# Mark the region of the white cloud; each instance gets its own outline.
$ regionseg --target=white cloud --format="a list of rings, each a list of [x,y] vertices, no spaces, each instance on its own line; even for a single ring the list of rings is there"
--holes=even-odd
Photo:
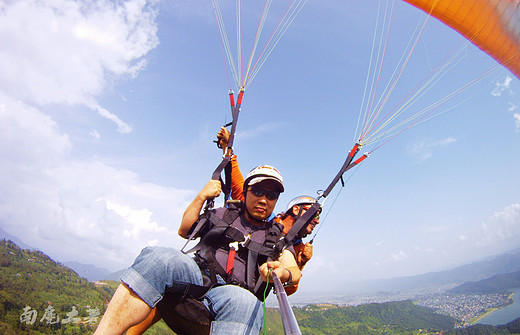
[[[99,115],[114,122],[118,127],[118,131],[121,133],[129,133],[132,131],[132,127],[128,125],[118,117],[107,110],[99,106],[96,106],[95,110],[97,110]]]
[[[163,232],[167,232],[166,227],[162,227],[157,224],[157,222],[152,221],[151,218],[153,213],[147,208],[139,209],[134,209],[127,205],[122,205],[109,201],[105,201],[107,209],[112,210],[122,218],[130,227],[129,227],[122,232],[128,237],[131,237],[137,241],[140,236],[142,231]],[[102,199],[98,200],[102,202]]]
[[[71,259],[98,264],[107,267],[127,265],[148,242],[166,245],[180,244],[176,236],[176,230],[184,209],[194,192],[174,189],[140,182],[134,172],[109,166],[100,161],[73,161],[69,155],[73,145],[65,134],[61,133],[57,124],[48,116],[34,108],[6,96],[0,91],[0,153],[2,157],[0,163],[0,222],[5,230],[32,245],[37,246],[63,261]]]
[[[401,261],[408,257],[407,256],[405,252],[401,250],[402,251],[400,251],[396,253],[391,253],[389,261]]]
[[[92,130],[90,133],[90,134],[94,139],[99,140],[101,138],[101,134],[97,131],[96,130]]]
[[[507,93],[511,97],[515,95],[512,86],[513,79],[509,76],[505,78],[504,83],[497,82],[495,87],[491,93],[491,95],[498,97],[502,96],[503,93]],[[519,107],[519,103],[514,103],[510,101],[508,103],[509,107],[507,110],[508,112],[513,113],[513,117],[515,122],[515,129],[517,132],[520,131],[520,114],[515,112]]]
[[[0,52],[0,85],[6,94],[29,104],[45,105],[50,104],[82,104],[93,107],[97,112],[95,97],[109,85],[111,80],[134,76],[147,64],[142,57],[159,43],[156,34],[157,29],[154,19],[158,13],[143,0],[133,0],[115,3],[107,0],[91,1],[58,0],[50,1],[19,0],[4,3],[0,16],[0,38],[2,45]],[[108,118],[117,123],[121,133],[132,129],[126,126],[116,116]]]
[[[439,147],[444,147],[457,142],[456,138],[448,137],[437,141],[429,142],[424,142],[416,143],[408,148],[407,154],[415,158],[416,163],[420,163],[432,157],[434,151]]]
[[[495,87],[491,93],[491,95],[499,97],[505,92],[511,94],[512,94],[511,87],[512,78],[508,76],[504,79],[504,81],[503,83],[497,82]]]
[[[29,169],[33,166],[37,168],[44,167],[55,163],[71,150],[72,144],[66,134],[59,133],[57,124],[48,116],[41,113],[36,109],[20,101],[15,100],[0,91],[0,154],[2,158],[0,161],[0,166],[12,173],[16,173],[18,171],[9,169],[10,166],[24,167],[25,169]],[[7,171],[4,169],[0,175],[5,176]]]
[[[520,240],[520,203],[516,203],[508,206],[501,211],[496,212],[486,221],[481,224],[481,239],[477,242],[481,245],[499,245],[507,249],[517,247]]]
[[[144,183],[140,182],[134,172],[112,167],[98,161],[84,162],[66,161],[66,157],[61,157],[55,165],[50,164],[42,165],[37,164],[27,167],[23,163],[3,162],[0,168],[4,172],[4,166],[12,163],[18,172],[13,180],[12,174],[0,177],[0,186],[3,190],[0,200],[0,221],[4,229],[30,245],[35,245],[62,261],[72,259],[88,263],[94,263],[110,268],[126,266],[150,240],[156,239],[160,245],[180,246],[181,242],[176,233],[183,211],[194,192]],[[48,138],[41,138],[43,147],[50,142]]]
[[[277,130],[284,128],[288,124],[285,122],[270,122],[268,123],[262,124],[257,127],[256,128],[238,132],[237,134],[237,138],[243,139],[254,138],[266,133],[271,133]]]
[[[515,129],[517,132],[520,131],[520,113],[514,113],[513,116],[515,123]],[[512,113],[518,109],[519,105],[511,102],[509,102],[509,106],[510,106],[507,111]]]
[[[158,44],[155,10],[147,5],[145,0],[111,1],[104,0],[90,1],[55,0],[49,1],[19,0],[1,3],[0,20],[0,157],[0,224],[7,232],[44,251],[60,261],[74,260],[114,269],[126,268],[144,246],[151,244],[181,246],[182,242],[177,235],[177,228],[184,210],[194,192],[141,182],[137,174],[127,169],[111,166],[98,159],[77,160],[72,155],[74,144],[61,124],[42,111],[58,106],[55,110],[74,110],[75,106],[86,106],[115,123],[122,134],[133,130],[121,118],[98,104],[96,98],[110,87],[113,81],[134,77],[146,64],[144,56]],[[98,140],[102,137],[97,130],[92,130],[89,134]]]

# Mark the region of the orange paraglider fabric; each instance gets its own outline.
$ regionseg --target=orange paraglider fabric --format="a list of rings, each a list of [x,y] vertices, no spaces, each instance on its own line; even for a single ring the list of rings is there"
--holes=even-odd
[[[518,0],[403,0],[436,18],[457,31],[478,47],[487,53],[511,71],[516,76],[520,79],[520,6]]]

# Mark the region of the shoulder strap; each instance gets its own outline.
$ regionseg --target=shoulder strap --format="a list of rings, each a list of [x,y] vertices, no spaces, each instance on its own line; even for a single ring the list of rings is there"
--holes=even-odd
[[[250,240],[248,240],[243,244],[249,250],[265,256],[273,256],[273,249],[279,240],[283,232],[283,226],[278,223],[273,221],[273,223],[270,229],[266,230],[265,239],[263,244]],[[278,259],[278,257],[271,257],[271,259]]]
[[[208,225],[210,222],[211,211],[207,210],[205,210],[199,217],[198,221],[196,223],[192,228],[193,228],[190,233],[187,239],[187,240],[181,249],[181,253],[182,252],[186,254],[190,252],[191,250],[185,252],[184,250],[189,243],[190,241],[194,240],[197,235],[201,230],[204,226]]]
[[[231,203],[224,211],[221,219],[214,210],[205,211],[200,217],[195,227],[189,236],[187,241],[181,250],[185,254],[191,253],[202,249],[206,243],[206,235],[215,229],[221,229],[222,233],[227,234],[232,238],[236,236],[236,233],[229,229],[232,223],[240,216],[241,212],[240,204]],[[199,231],[203,234],[198,244],[194,247],[187,251],[184,251],[184,249],[190,241],[196,238]],[[243,235],[241,235],[243,239]]]
[[[267,261],[272,260],[279,260],[280,253],[276,254],[273,249],[277,244],[283,234],[283,226],[279,223],[273,220],[271,228],[266,231],[266,237],[263,245],[259,248],[261,252],[255,252],[251,248],[249,254],[256,254],[255,263],[250,265],[249,260],[247,266],[249,275],[249,269],[253,266],[257,267],[261,264],[258,264],[258,254],[262,255],[263,260]],[[257,278],[256,282],[249,282],[250,277],[248,277],[248,285],[253,293],[260,301],[264,301],[264,293],[266,289],[266,285],[268,285],[267,290],[268,294],[272,288],[272,284],[268,284],[263,281],[261,277]],[[250,246],[254,249],[254,244],[259,245],[259,243],[251,243]]]

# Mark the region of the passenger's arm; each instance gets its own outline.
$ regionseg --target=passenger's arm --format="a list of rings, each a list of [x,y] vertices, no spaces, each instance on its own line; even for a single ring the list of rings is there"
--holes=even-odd
[[[244,185],[244,178],[239,167],[237,160],[237,156],[233,155],[231,159],[231,165],[232,169],[231,178],[231,191],[232,189],[231,195],[232,199],[245,201],[243,189]]]
[[[298,251],[297,252],[297,261],[298,267],[302,270],[309,260],[312,258],[313,254],[313,245],[309,242],[308,242]]]
[[[202,208],[206,200],[220,196],[221,190],[221,184],[219,180],[210,180],[199,193],[186,209],[183,215],[180,227],[179,228],[178,233],[182,238],[187,238],[190,230],[193,225],[198,219]]]
[[[284,288],[285,291],[288,296],[294,294],[298,289],[298,284],[294,284],[296,285],[286,286]]]
[[[236,200],[240,200],[244,201],[243,191],[244,179],[238,164],[236,154],[231,157],[231,198]],[[226,127],[222,127],[217,134],[217,138],[221,147],[224,155],[232,154],[227,150],[230,134]]]

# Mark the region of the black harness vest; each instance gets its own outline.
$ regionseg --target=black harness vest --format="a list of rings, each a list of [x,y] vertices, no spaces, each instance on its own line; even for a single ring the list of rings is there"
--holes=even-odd
[[[258,229],[254,238],[250,238],[245,230],[247,225],[241,207],[231,203],[228,208],[209,211],[202,215],[189,238],[200,236],[200,242],[194,247],[185,253],[195,252],[195,259],[203,272],[209,274],[212,286],[217,285],[216,274],[225,280],[227,284],[238,285],[251,291],[262,302],[266,284],[260,277],[258,267],[272,257],[273,248],[283,235],[283,225],[273,221],[268,223],[266,229]],[[245,271],[236,271],[226,272],[226,265],[221,256],[217,258],[217,253],[227,255],[230,250],[230,245],[238,241],[238,250],[236,250],[236,259],[245,265]]]
[[[209,210],[202,214],[197,223],[193,225],[188,241],[198,237],[202,238],[196,246],[185,253],[195,252],[195,259],[202,271],[204,284],[202,286],[189,284],[185,288],[183,292],[166,291],[162,300],[158,303],[157,307],[161,316],[171,329],[180,335],[208,335],[213,317],[201,300],[209,289],[218,285],[217,274],[225,280],[227,284],[239,285],[251,291],[259,300],[263,302],[266,283],[260,278],[258,267],[269,259],[273,259],[273,249],[283,235],[283,226],[277,222],[271,221],[269,227],[265,230],[265,237],[262,243],[247,239],[243,232],[235,227],[243,214],[239,205],[231,204],[225,209],[220,217],[220,210]],[[237,254],[246,265],[244,273],[237,273],[233,270],[228,274],[225,269],[226,265],[218,262],[216,257],[217,251],[229,251],[232,242],[239,242]],[[269,283],[268,293],[273,285]]]

